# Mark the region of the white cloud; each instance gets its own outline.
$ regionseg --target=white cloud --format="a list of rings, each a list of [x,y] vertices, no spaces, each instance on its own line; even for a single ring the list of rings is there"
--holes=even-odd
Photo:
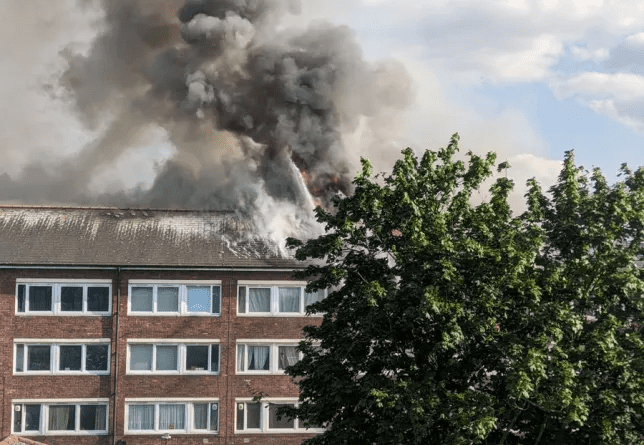
[[[644,132],[644,76],[630,73],[617,73],[585,72],[564,80],[553,83],[552,87],[558,99],[573,97],[597,113],[602,114],[624,125],[637,131]]]

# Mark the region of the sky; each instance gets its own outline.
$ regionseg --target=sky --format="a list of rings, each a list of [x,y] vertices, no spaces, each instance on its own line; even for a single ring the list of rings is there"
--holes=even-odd
[[[410,94],[405,106],[371,118],[368,130],[359,125],[342,136],[345,148],[373,160],[377,168],[386,169],[407,145],[419,152],[445,146],[455,131],[461,136],[461,151],[497,152],[499,161],[508,160],[512,168],[509,173],[519,185],[534,175],[545,187],[555,182],[565,151],[574,149],[576,162],[590,169],[598,166],[612,183],[622,162],[633,168],[644,164],[644,3],[636,1],[589,1],[341,0],[288,0],[290,13],[279,18],[278,30],[303,29],[321,22],[348,26],[361,48],[363,58],[377,70],[380,63],[400,64],[410,81]],[[93,0],[5,0],[0,3],[0,14],[6,21],[0,32],[0,148],[3,154],[0,172],[16,178],[35,159],[54,170],[69,163],[105,129],[99,125],[88,125],[74,110],[68,92],[57,82],[68,67],[70,54],[86,54],[102,29],[102,11]],[[173,155],[174,148],[161,128],[149,128],[132,139],[133,149],[120,153],[107,168],[94,172],[88,187],[95,192],[150,186],[162,163]],[[387,94],[388,83],[378,90],[378,94]]]

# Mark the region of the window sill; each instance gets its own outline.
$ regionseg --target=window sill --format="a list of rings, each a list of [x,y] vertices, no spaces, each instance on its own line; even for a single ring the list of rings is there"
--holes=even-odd
[[[221,317],[221,313],[176,313],[172,312],[164,313],[156,312],[158,313],[140,312],[128,312],[127,315],[131,316],[164,317],[210,317],[212,318]]]
[[[125,430],[124,435],[135,435],[139,436],[146,435],[148,436],[153,435],[157,435],[170,434],[171,436],[178,435],[184,436],[207,435],[211,436],[215,435],[219,435],[219,431],[210,431],[204,430],[193,432],[188,432],[184,430],[170,430],[150,431],[152,430],[139,431]]]
[[[17,372],[15,371],[11,374],[14,376],[22,376],[26,377],[31,376],[109,376],[111,372],[107,371],[98,372],[76,371],[31,371]]]
[[[11,433],[17,436],[91,436],[108,435],[107,431],[92,432],[88,431],[48,431],[46,432],[31,432]]]
[[[192,375],[205,376],[219,376],[221,372],[212,372],[203,370],[205,371],[127,371],[125,375],[138,376],[188,376]]]
[[[300,429],[296,430],[278,429],[274,429],[266,431],[258,430],[241,430],[243,431],[236,430],[233,432],[237,435],[268,435],[275,434],[273,435],[282,434],[316,434],[321,433],[325,431],[324,429]]]
[[[275,318],[279,317],[284,318],[303,318],[307,317],[314,318],[321,318],[324,316],[320,314],[310,315],[299,313],[281,313],[283,312],[277,313],[262,313],[259,312],[255,313],[237,313],[236,315],[239,317],[266,317],[266,318],[270,317]]]
[[[98,313],[94,313],[90,312],[86,313],[70,312],[44,312],[16,312],[15,315],[18,316],[46,316],[69,317],[108,317],[112,316],[112,312]]]

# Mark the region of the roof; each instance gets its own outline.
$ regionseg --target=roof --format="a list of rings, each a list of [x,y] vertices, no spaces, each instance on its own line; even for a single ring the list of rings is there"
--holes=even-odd
[[[46,444],[32,440],[27,438],[19,437],[11,435],[0,441],[0,445],[46,445]]]
[[[56,207],[0,206],[0,266],[86,266],[230,268],[280,268],[293,269],[303,267],[303,263],[296,261],[290,253],[282,251],[276,242],[269,240],[255,232],[250,221],[232,212],[214,211],[147,209],[124,209],[101,207]]]

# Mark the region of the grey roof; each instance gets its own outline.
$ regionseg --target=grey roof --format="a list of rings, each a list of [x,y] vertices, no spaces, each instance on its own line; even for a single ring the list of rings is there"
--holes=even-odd
[[[290,253],[281,251],[276,243],[261,237],[253,231],[251,223],[231,212],[75,207],[48,207],[0,206],[0,265],[52,265],[172,267],[274,268],[291,269],[303,267],[303,263],[294,260]]]

